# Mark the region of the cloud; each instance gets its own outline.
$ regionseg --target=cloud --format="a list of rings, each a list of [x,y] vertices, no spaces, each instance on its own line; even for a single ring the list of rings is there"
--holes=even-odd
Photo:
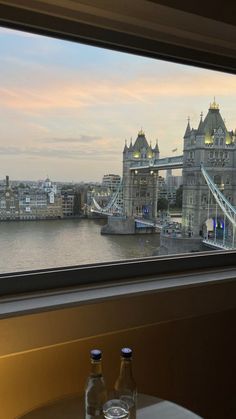
[[[59,87],[44,87],[44,89],[39,89],[36,87],[32,90],[21,88],[10,89],[0,88],[0,105],[9,108],[25,111],[37,111],[41,110],[46,111],[53,110],[59,108],[74,108],[78,109],[82,106],[86,106],[86,101],[82,102],[79,98],[72,94],[66,91],[62,92],[62,89],[58,93]]]
[[[109,158],[116,156],[120,159],[120,152],[119,148],[116,149],[112,143],[108,144],[108,141],[103,139],[100,143],[99,147],[93,146],[88,147],[83,144],[82,147],[68,147],[64,148],[52,147],[34,147],[30,146],[26,147],[8,146],[0,146],[0,156],[12,156],[22,158],[22,156],[27,157],[57,159],[67,159],[80,160],[89,159],[92,163],[94,159],[99,160],[106,160]]]
[[[201,96],[212,98],[215,92],[220,96],[231,96],[236,94],[236,80],[234,76],[220,74],[212,72],[212,75],[208,72],[199,74],[179,74],[175,77],[165,76],[159,77],[137,77],[132,80],[125,81],[111,80],[84,79],[84,75],[81,79],[79,74],[69,78],[69,80],[59,79],[57,75],[52,76],[52,74],[46,82],[44,75],[40,80],[40,72],[36,76],[34,81],[30,80],[30,86],[9,86],[0,88],[0,105],[6,107],[23,111],[39,111],[44,113],[59,109],[78,110],[82,108],[103,107],[107,107],[125,105],[132,105],[136,103],[145,104],[150,103],[164,97],[169,98],[177,97],[181,98],[195,96]]]
[[[14,39],[9,43],[10,47],[1,46],[0,63],[0,109],[2,116],[0,123],[1,136],[0,141],[0,155],[2,155],[2,164],[9,165],[14,161],[13,169],[27,167],[26,160],[33,166],[28,170],[34,170],[34,166],[48,165],[51,169],[60,167],[82,171],[97,171],[101,177],[104,170],[113,170],[117,162],[121,163],[124,139],[133,136],[134,141],[139,128],[143,127],[148,139],[154,141],[158,137],[162,156],[171,154],[171,150],[177,147],[182,151],[182,139],[186,126],[187,115],[191,116],[191,125],[197,128],[201,111],[207,111],[207,105],[212,101],[215,94],[226,114],[227,126],[231,128],[231,114],[233,120],[236,89],[236,80],[234,75],[226,74],[205,70],[120,54],[118,59],[103,60],[103,54],[107,57],[111,52],[93,53],[84,46],[82,50],[76,45],[68,43],[65,48],[59,41],[55,45],[55,54],[51,54],[50,49],[54,49],[54,42],[47,44],[47,39],[36,36],[37,42],[21,39],[17,45]],[[0,35],[8,34],[13,35],[14,31],[0,28]],[[35,37],[31,34],[15,32],[19,37]]]
[[[133,91],[138,96],[149,96],[173,97],[206,96],[213,99],[212,95],[215,93],[218,95],[229,95],[231,96],[236,94],[236,78],[232,75],[225,75],[225,74],[207,71],[199,73],[201,74],[184,73],[176,74],[176,77],[171,76],[163,77],[160,79],[152,77],[145,77],[136,79],[130,82],[127,86],[127,91]]]
[[[42,133],[46,133],[45,134],[50,132],[50,130],[46,127],[43,125],[33,122],[28,122],[28,126],[35,131],[42,134]]]
[[[91,143],[98,142],[102,140],[102,137],[99,136],[81,135],[76,138],[69,138],[71,137],[65,138],[53,138],[45,139],[44,142],[49,143],[61,144],[76,143],[76,144],[83,143]]]

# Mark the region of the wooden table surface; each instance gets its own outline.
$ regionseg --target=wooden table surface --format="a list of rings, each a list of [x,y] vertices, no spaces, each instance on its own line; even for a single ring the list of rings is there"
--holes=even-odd
[[[150,395],[138,394],[138,402],[137,419],[203,419],[197,415],[182,407],[171,402],[159,399]],[[84,419],[83,400],[79,396],[74,395],[56,401],[34,410],[17,418],[18,419]]]

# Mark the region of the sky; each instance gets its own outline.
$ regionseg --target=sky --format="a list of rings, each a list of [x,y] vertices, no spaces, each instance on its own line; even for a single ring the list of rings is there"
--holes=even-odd
[[[205,117],[209,107],[215,96],[228,130],[236,129],[236,76],[232,75],[108,50],[2,28],[0,28],[0,180],[7,175],[16,180],[43,179],[48,176],[54,181],[101,181],[104,174],[109,173],[122,174],[122,153],[125,141],[135,140],[140,129],[144,130],[147,140],[154,146],[158,138],[161,157],[182,154],[183,138],[189,116],[192,128],[197,128],[201,111]]]

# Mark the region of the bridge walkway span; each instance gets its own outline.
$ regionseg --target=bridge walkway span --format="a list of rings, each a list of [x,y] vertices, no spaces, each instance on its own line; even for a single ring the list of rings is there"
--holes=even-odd
[[[168,157],[164,158],[155,160],[150,160],[147,165],[147,163],[137,162],[133,164],[130,168],[131,171],[136,170],[140,171],[141,170],[148,170],[146,169],[155,170],[162,170],[175,169],[179,169],[183,168],[183,155],[178,155],[180,156]]]

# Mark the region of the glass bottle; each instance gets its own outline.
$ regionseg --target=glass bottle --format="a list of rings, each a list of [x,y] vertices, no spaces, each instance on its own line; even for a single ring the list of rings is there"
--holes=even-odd
[[[130,419],[135,419],[136,417],[137,393],[137,389],[136,384],[133,377],[132,370],[132,350],[129,348],[121,348],[121,357],[120,372],[115,384],[114,388],[115,392],[115,397],[119,398],[128,404],[130,413]]]
[[[89,376],[87,380],[85,391],[85,419],[103,419],[103,406],[107,399],[107,393],[104,379],[102,373],[102,362],[101,364],[102,357],[102,353],[99,349],[95,349],[90,351],[91,367],[91,371]]]

